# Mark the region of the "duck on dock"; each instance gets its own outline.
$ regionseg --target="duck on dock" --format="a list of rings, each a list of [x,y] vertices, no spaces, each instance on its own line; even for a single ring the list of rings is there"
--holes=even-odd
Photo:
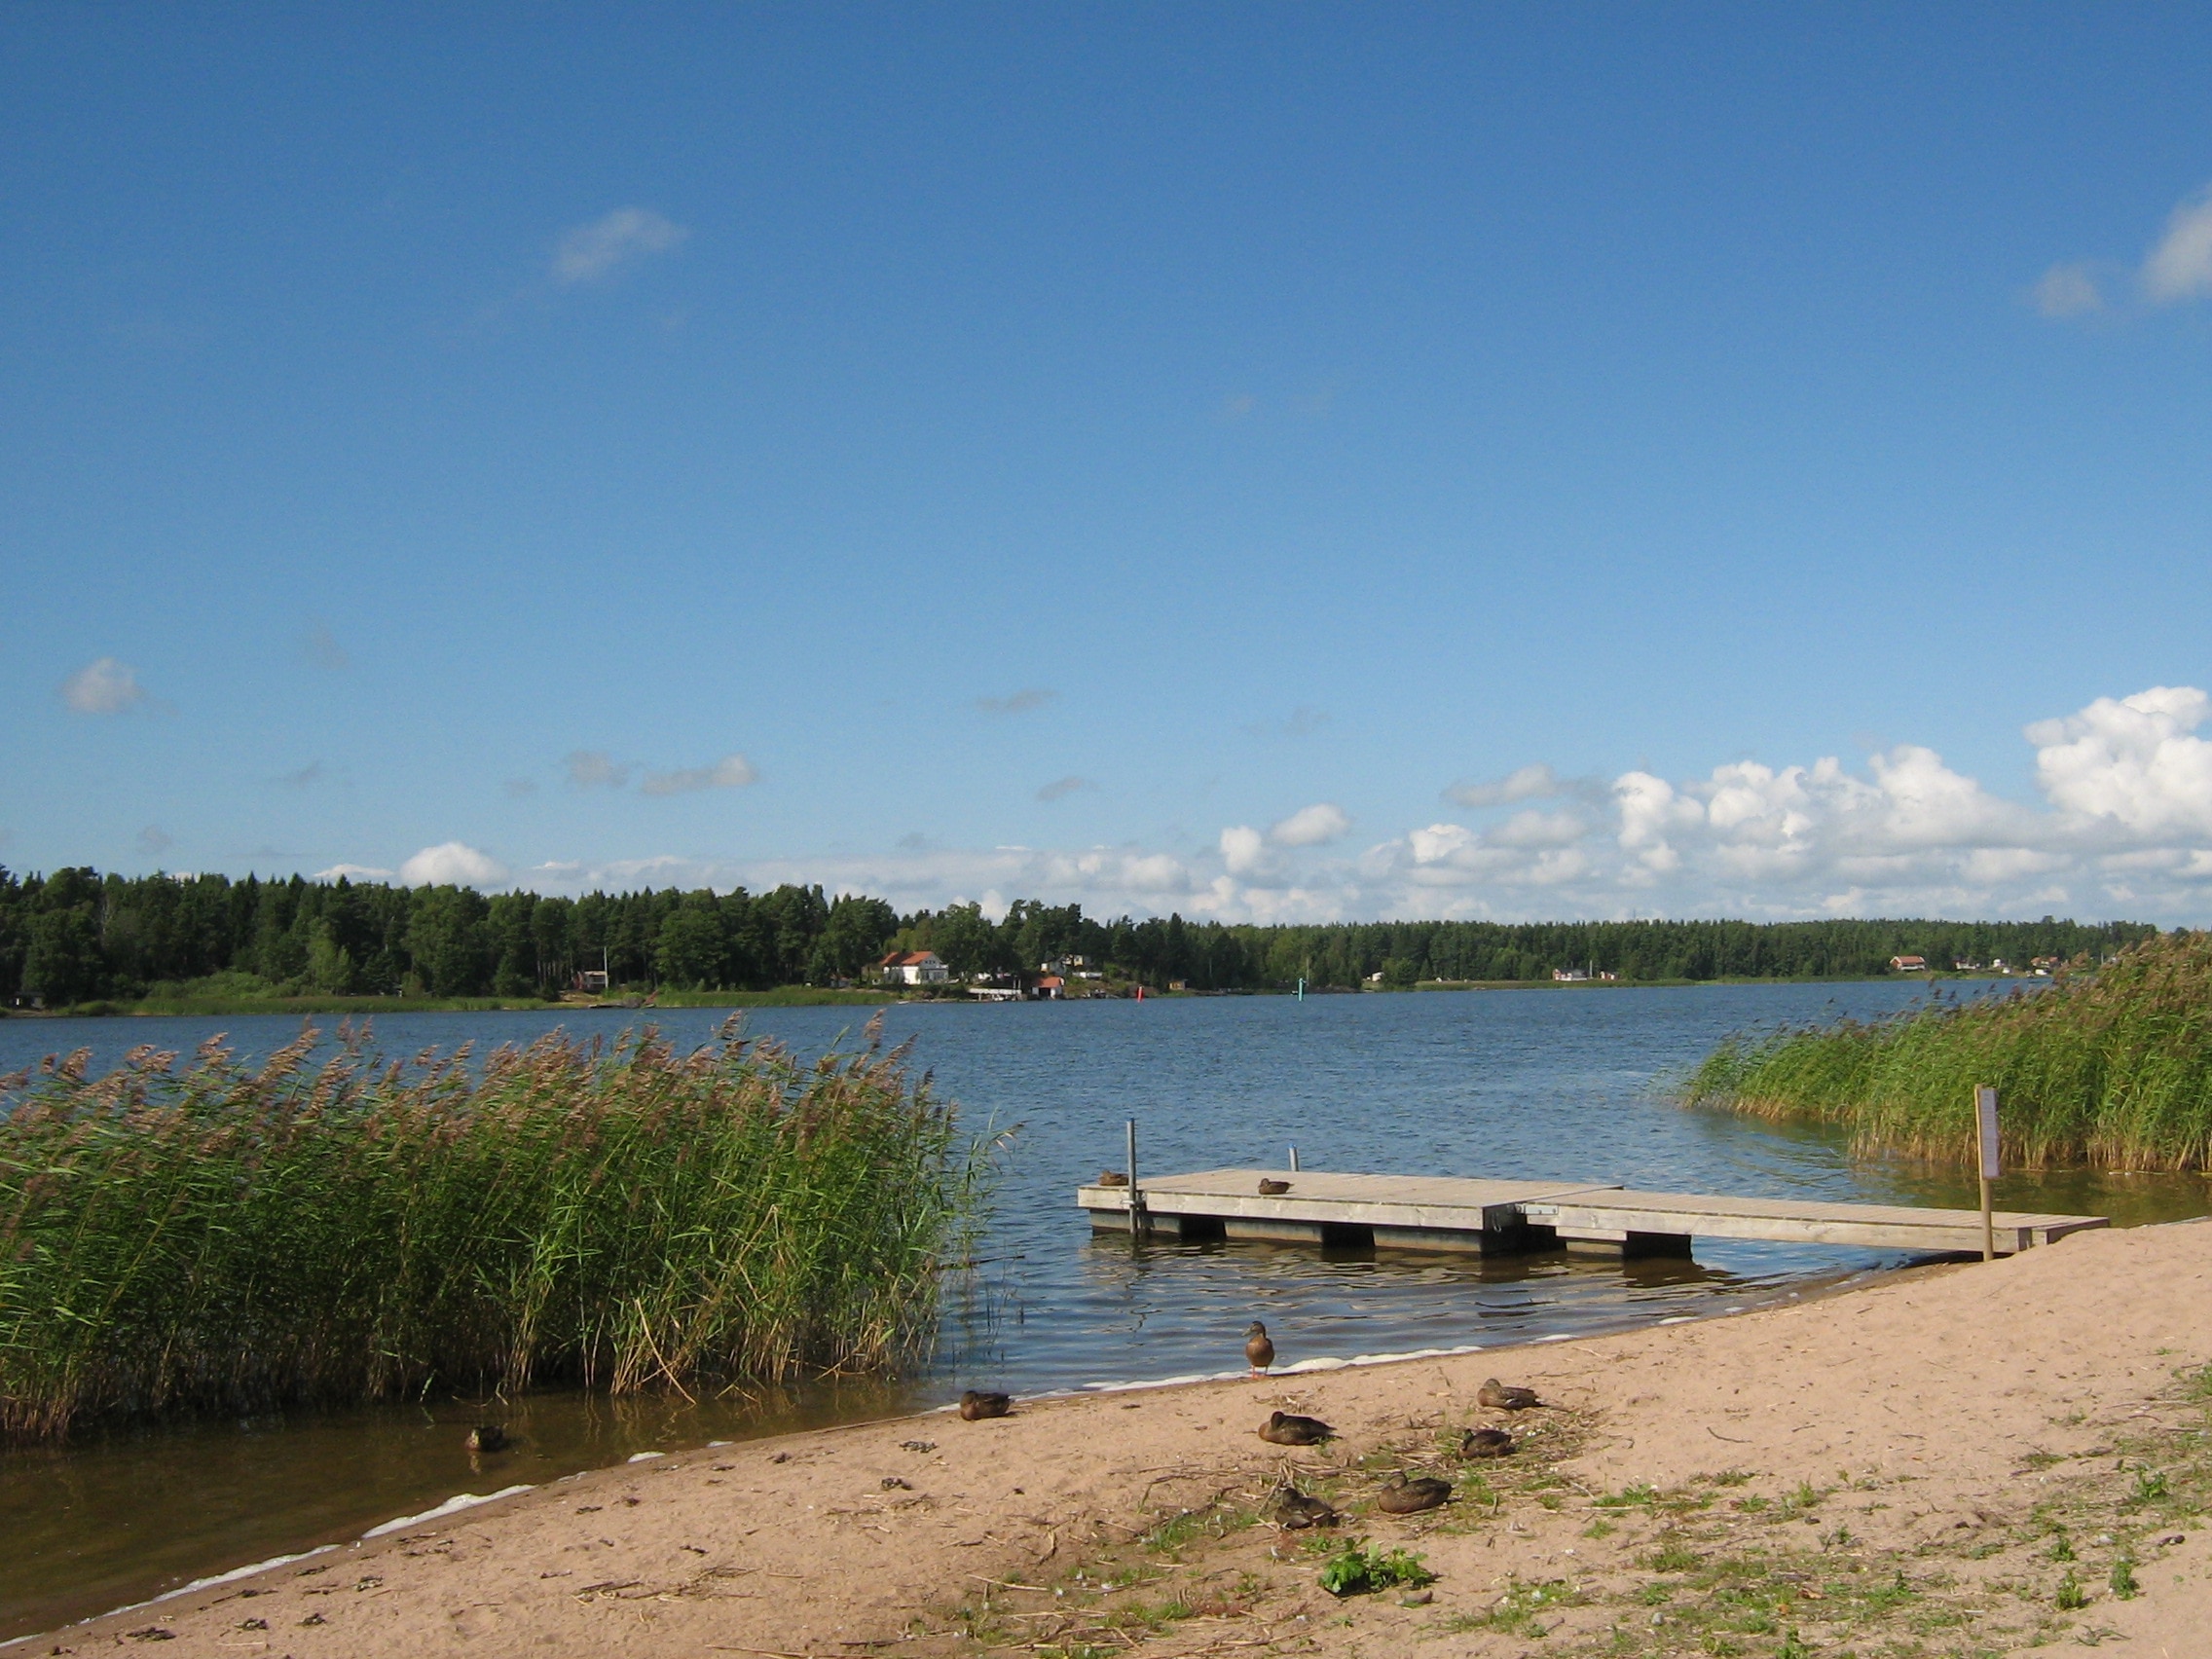
[[[1258,1193],[1262,1196],[1280,1196],[1289,1192],[1292,1184],[1288,1181],[1277,1178],[1262,1177],[1257,1183]]]

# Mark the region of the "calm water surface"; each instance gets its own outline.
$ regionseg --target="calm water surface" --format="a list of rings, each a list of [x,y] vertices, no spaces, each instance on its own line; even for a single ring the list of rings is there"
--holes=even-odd
[[[1879,1269],[1894,1256],[1701,1239],[1695,1263],[1556,1255],[1485,1261],[1243,1244],[1146,1245],[1092,1235],[1071,1198],[1076,1182],[1122,1163],[1124,1119],[1139,1120],[1141,1169],[1156,1174],[1234,1163],[1280,1164],[1294,1142],[1306,1168],[1572,1179],[1684,1191],[1972,1205],[1973,1182],[1960,1173],[1850,1160],[1838,1136],[1679,1110],[1664,1088],[1732,1030],[1898,1009],[1925,993],[1913,985],[1876,983],[1180,1000],[892,1009],[887,1023],[979,1131],[1014,1128],[975,1272],[947,1300],[938,1353],[915,1376],[892,1382],[769,1390],[691,1404],[537,1393],[517,1406],[518,1450],[473,1464],[460,1444],[466,1401],[126,1432],[67,1449],[0,1455],[0,1638],[45,1628],[277,1553],[342,1539],[462,1491],[487,1492],[664,1450],[928,1408],[977,1382],[1032,1392],[1235,1367],[1245,1322],[1265,1318],[1285,1359],[1520,1342],[1722,1310],[1817,1278]],[[0,1072],[82,1046],[104,1067],[139,1042],[184,1051],[220,1029],[245,1053],[265,1052],[299,1030],[290,1015],[226,1019],[0,1020]],[[2212,1212],[2202,1179],[2082,1175],[2008,1178],[2000,1206],[2111,1214],[2123,1224]],[[374,1029],[387,1051],[527,1041],[556,1025],[614,1035],[638,1014],[571,1012],[385,1016]],[[747,1027],[811,1051],[859,1035],[859,1010],[753,1010]],[[656,1022],[680,1046],[708,1041],[719,1011],[660,1011]]]

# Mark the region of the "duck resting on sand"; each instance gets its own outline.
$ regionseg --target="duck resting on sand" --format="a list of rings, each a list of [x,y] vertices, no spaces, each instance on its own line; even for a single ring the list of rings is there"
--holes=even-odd
[[[1012,1403],[1011,1396],[1005,1393],[970,1389],[964,1392],[959,1403],[959,1414],[964,1420],[974,1421],[1007,1417],[1010,1412]]]
[[[1275,1495],[1267,1513],[1268,1519],[1287,1530],[1333,1526],[1341,1519],[1338,1512],[1322,1498],[1299,1493],[1294,1487],[1285,1485]]]
[[[1512,1455],[1517,1447],[1512,1435],[1503,1430],[1490,1427],[1479,1427],[1470,1430],[1464,1435],[1459,1450],[1461,1458],[1494,1458]]]
[[[1244,1350],[1253,1377],[1259,1377],[1272,1365],[1275,1355],[1275,1348],[1263,1322],[1255,1320],[1247,1328]]]
[[[1258,1182],[1258,1193],[1263,1196],[1279,1196],[1290,1191],[1291,1183],[1285,1180],[1262,1177]]]
[[[465,1448],[472,1453],[496,1453],[508,1449],[509,1439],[506,1431],[497,1424],[478,1424],[469,1429],[465,1437]]]
[[[1262,1425],[1258,1431],[1260,1438],[1272,1444],[1290,1446],[1313,1446],[1336,1436],[1336,1431],[1327,1423],[1314,1418],[1284,1413],[1278,1410],[1272,1413],[1268,1422]]]
[[[1543,1405],[1534,1390],[1522,1386],[1502,1384],[1496,1378],[1484,1381],[1476,1398],[1483,1407],[1515,1412]]]
[[[1377,1508],[1386,1513],[1399,1515],[1417,1513],[1440,1506],[1450,1498],[1453,1491],[1449,1482],[1432,1477],[1419,1477],[1409,1480],[1401,1475],[1382,1488],[1376,1500]]]

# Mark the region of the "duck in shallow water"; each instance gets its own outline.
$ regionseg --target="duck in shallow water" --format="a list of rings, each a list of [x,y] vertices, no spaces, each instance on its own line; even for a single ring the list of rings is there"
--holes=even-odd
[[[1527,1409],[1540,1407],[1543,1403],[1532,1389],[1521,1386],[1504,1384],[1493,1378],[1485,1381],[1478,1391],[1477,1400],[1483,1407],[1516,1412]]]
[[[1277,1410],[1258,1431],[1259,1437],[1272,1444],[1290,1446],[1307,1446],[1319,1444],[1335,1436],[1336,1432],[1331,1425],[1315,1418],[1283,1413]]]
[[[1006,1417],[1011,1413],[1012,1397],[1005,1393],[970,1389],[963,1393],[959,1406],[959,1414],[963,1419],[973,1421]]]
[[[466,1449],[472,1453],[495,1453],[506,1450],[510,1444],[508,1435],[502,1427],[495,1424],[478,1424],[468,1429],[464,1442]]]
[[[1452,1495],[1451,1483],[1432,1477],[1417,1477],[1410,1480],[1401,1475],[1382,1488],[1376,1500],[1377,1508],[1385,1513],[1401,1515],[1420,1512],[1443,1505]]]

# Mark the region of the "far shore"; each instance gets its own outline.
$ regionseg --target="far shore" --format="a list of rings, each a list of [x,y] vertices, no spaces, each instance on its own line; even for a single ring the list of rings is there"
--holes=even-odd
[[[2086,1234],[2005,1260],[1906,1271],[1846,1292],[1699,1321],[1533,1346],[1020,1403],[1007,1419],[967,1423],[949,1413],[722,1446],[593,1472],[36,1640],[26,1650],[67,1653],[164,1640],[166,1654],[334,1656],[736,1653],[777,1659],[895,1653],[959,1659],[1016,1650],[1055,1659],[1272,1655],[1795,1655],[1901,1652],[2001,1654],[2125,1640],[2130,1653],[2196,1653],[2212,1621],[2212,1442],[2211,1222]],[[1434,1583],[1336,1600],[1317,1584],[1323,1563],[1355,1539],[1375,1558],[1403,1550]],[[1282,1531],[1266,1517],[1282,1482],[1327,1498],[1346,1518],[1329,1531]],[[1377,1506],[1394,1472],[1436,1473],[1455,1485],[1444,1507],[1399,1517]],[[1314,1449],[1269,1446],[1253,1431],[1276,1410],[1325,1418],[1341,1437]],[[1548,1404],[1513,1415],[1482,1408],[1477,1389],[1492,1375],[1535,1388]],[[1456,1455],[1469,1426],[1503,1426],[1519,1440],[1513,1456],[1470,1463]],[[1236,1359],[1245,1309],[1223,1309],[1224,1362]],[[1298,1359],[1299,1331],[1275,1330],[1283,1361]],[[480,1490],[502,1485],[492,1457]]]
[[[804,1007],[998,1006],[981,999],[951,994],[921,995],[883,987],[785,986],[763,991],[658,991],[582,999],[368,995],[170,998],[97,1001],[50,1009],[0,1009],[0,1018],[34,1019],[100,1017],[227,1017],[251,1014],[327,1014],[339,1016],[501,1012],[641,1014],[676,1009]],[[1874,983],[2008,982],[2037,986],[2050,981],[2022,976],[1947,973],[1801,977],[1578,980],[1424,980],[1406,985],[1354,987],[1306,987],[1305,997],[1480,991],[1597,992],[1713,986]],[[1144,1000],[1297,996],[1287,987],[1229,990],[1158,988],[1146,986]],[[1068,1002],[1134,1000],[1132,988],[1061,999]]]

